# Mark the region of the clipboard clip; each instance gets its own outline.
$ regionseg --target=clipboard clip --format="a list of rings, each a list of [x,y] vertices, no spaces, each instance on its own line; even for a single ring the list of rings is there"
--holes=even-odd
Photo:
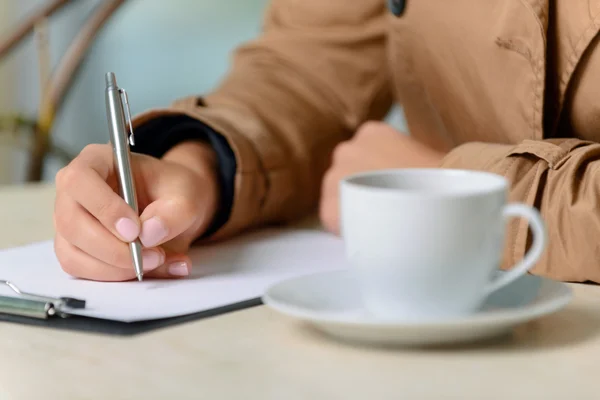
[[[57,316],[64,318],[68,316],[69,309],[80,309],[85,308],[85,300],[68,297],[62,297],[56,298],[29,293],[21,291],[14,283],[6,280],[0,280],[0,285],[8,286],[12,291],[19,295],[18,297],[4,296],[0,296],[0,313],[43,319],[46,319],[50,317]]]

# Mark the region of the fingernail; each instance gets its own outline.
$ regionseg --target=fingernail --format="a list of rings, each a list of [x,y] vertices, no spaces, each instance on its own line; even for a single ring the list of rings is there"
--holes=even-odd
[[[189,271],[187,263],[182,261],[178,261],[171,264],[170,264],[168,268],[168,272],[170,275],[177,276],[185,276],[189,275]]]
[[[153,217],[143,223],[140,235],[140,239],[142,243],[145,247],[151,247],[155,246],[160,243],[161,240],[167,236],[167,229],[158,217]]]
[[[155,269],[164,263],[164,257],[162,253],[158,251],[154,250],[145,249],[142,253],[143,265],[143,270],[146,271],[154,270]]]
[[[119,234],[125,241],[130,242],[134,240],[138,237],[139,232],[139,228],[134,221],[128,218],[122,218],[117,221],[116,225],[116,229]]]

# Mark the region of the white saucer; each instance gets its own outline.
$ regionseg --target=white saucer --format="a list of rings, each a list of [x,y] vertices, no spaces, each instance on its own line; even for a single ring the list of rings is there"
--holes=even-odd
[[[449,344],[482,340],[509,333],[517,325],[554,312],[565,306],[572,297],[572,291],[566,284],[531,275],[526,275],[490,296],[480,311],[472,315],[453,319],[411,322],[378,320],[370,316],[362,309],[357,285],[349,271],[343,270],[298,277],[283,281],[268,288],[262,300],[268,306],[284,314],[309,323],[319,330],[335,338],[369,344],[415,346]]]

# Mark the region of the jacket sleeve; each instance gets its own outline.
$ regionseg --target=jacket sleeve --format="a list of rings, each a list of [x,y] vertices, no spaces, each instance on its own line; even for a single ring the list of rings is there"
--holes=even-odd
[[[228,236],[247,228],[268,223],[283,222],[300,216],[315,207],[319,196],[321,179],[329,163],[330,154],[336,144],[350,137],[359,125],[368,119],[382,119],[392,103],[389,74],[385,66],[385,2],[378,0],[364,0],[350,4],[344,0],[274,0],[267,8],[261,34],[257,38],[238,47],[233,54],[231,67],[225,77],[213,91],[203,96],[192,96],[177,101],[170,107],[145,112],[133,119],[134,128],[155,118],[170,115],[186,115],[202,122],[226,138],[236,158],[234,199],[229,219],[213,236],[219,238]]]
[[[451,168],[484,170],[505,176],[511,184],[509,200],[524,203],[538,208],[546,223],[549,237],[549,244],[543,257],[532,272],[558,280],[582,282],[587,281],[600,282],[600,144],[576,139],[551,139],[541,141],[527,140],[517,145],[506,145],[482,143],[477,142],[464,144],[451,151],[444,160],[442,167]],[[506,243],[502,268],[509,268],[523,256],[530,243],[528,227],[524,220],[514,220],[507,227]]]

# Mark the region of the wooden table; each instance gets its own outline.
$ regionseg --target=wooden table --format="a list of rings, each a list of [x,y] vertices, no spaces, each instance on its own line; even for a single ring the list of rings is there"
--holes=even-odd
[[[83,399],[279,399],[285,400],[346,399],[599,399],[598,374],[600,370],[600,288],[589,285],[574,285],[575,299],[564,311],[517,328],[513,336],[484,344],[433,350],[380,349],[348,346],[329,340],[262,306],[132,337],[113,337],[0,323],[0,400]],[[0,247],[8,247],[51,238],[53,234],[52,217],[54,190],[52,186],[27,186],[0,188]]]

